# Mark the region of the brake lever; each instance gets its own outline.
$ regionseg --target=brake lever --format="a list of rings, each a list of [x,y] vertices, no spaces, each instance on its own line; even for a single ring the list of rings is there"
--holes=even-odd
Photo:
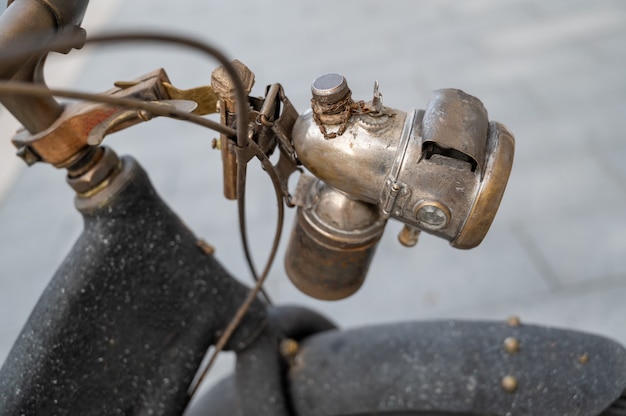
[[[26,130],[21,130],[13,139],[13,143],[18,149],[18,153],[28,165],[41,161],[52,164],[56,167],[66,167],[72,164],[82,153],[85,148],[100,144],[106,135],[150,119],[155,116],[143,110],[131,109],[102,103],[82,102],[67,106],[62,113],[50,127],[36,134],[32,134]],[[170,99],[169,91],[173,89],[164,70],[160,69],[147,74],[132,82],[119,82],[117,87],[104,93],[119,98],[130,98],[170,107],[192,113],[199,105],[192,100],[187,100],[180,90],[175,100]],[[203,112],[208,109],[204,104]]]
[[[88,145],[93,146],[99,145],[104,139],[106,135],[119,131],[137,124],[141,122],[148,121],[155,117],[153,114],[143,110],[128,109],[130,110],[120,109],[107,118],[98,123],[89,133],[86,140]],[[190,100],[162,100],[158,101],[153,101],[152,103],[185,112],[192,113],[199,105],[195,102]]]

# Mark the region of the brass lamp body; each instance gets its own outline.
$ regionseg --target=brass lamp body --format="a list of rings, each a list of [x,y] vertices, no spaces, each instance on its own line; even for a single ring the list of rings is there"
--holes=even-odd
[[[375,205],[352,199],[341,192],[319,181],[314,181],[309,185],[304,206],[298,207],[296,218],[285,258],[285,265],[288,276],[297,288],[315,298],[326,300],[338,300],[349,296],[360,288],[365,278],[379,240],[383,233],[386,220],[381,218]]]
[[[486,110],[480,100],[459,90],[449,89],[435,91],[425,109],[405,112],[383,106],[376,86],[373,101],[364,104],[352,102],[346,80],[336,73],[319,77],[313,84],[313,107],[298,118],[291,134],[299,161],[324,185],[317,184],[313,195],[310,187],[298,187],[296,201],[301,201],[286,261],[288,274],[293,282],[308,294],[322,299],[341,298],[353,293],[362,282],[387,219],[393,218],[402,222],[413,234],[422,231],[447,239],[454,248],[469,249],[479,245],[489,229],[500,203],[512,165],[514,150],[514,137],[502,124],[489,121]],[[359,227],[340,221],[352,215],[342,210],[355,210],[358,203],[366,204],[373,217]],[[331,194],[329,188],[349,202],[324,206],[324,217],[320,213],[319,199]],[[362,234],[363,238],[354,246],[351,238]],[[373,224],[377,224],[375,233],[371,232]]]

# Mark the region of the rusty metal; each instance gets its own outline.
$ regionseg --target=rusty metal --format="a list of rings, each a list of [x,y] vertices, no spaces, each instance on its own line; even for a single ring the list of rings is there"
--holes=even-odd
[[[103,156],[105,152],[105,147],[93,146],[95,147],[87,147],[71,166],[67,167],[67,173],[68,179],[76,178],[82,175],[91,169]]]
[[[414,247],[418,242],[421,231],[418,229],[409,225],[405,224],[402,229],[398,236],[398,239],[401,244],[406,247]]]
[[[273,153],[277,146],[280,153],[278,162],[274,166],[274,170],[278,176],[283,197],[287,206],[293,207],[292,196],[289,190],[289,179],[292,174],[299,169],[294,147],[291,140],[291,132],[299,114],[284,92],[283,87],[279,84],[272,84],[267,89],[266,95],[262,102],[258,111],[252,111],[251,116],[254,120],[256,126],[254,130],[253,139],[261,148],[264,153],[268,155]]]
[[[224,134],[236,137],[237,145],[241,147],[245,146],[248,140],[247,128],[249,108],[246,96],[249,92],[244,85],[241,71],[237,68],[237,64],[228,59],[220,50],[205,42],[188,37],[165,34],[158,32],[126,32],[92,37],[87,41],[92,44],[101,43],[138,42],[149,43],[171,44],[198,52],[215,59],[220,63],[225,78],[227,78],[230,86],[229,90],[238,116],[235,121],[236,129],[233,129],[230,125],[224,126],[207,123],[206,125]],[[181,119],[195,119],[186,115]]]
[[[338,74],[330,73],[317,78],[313,83],[311,89],[313,96],[311,100],[312,116],[320,131],[325,139],[333,139],[344,134],[348,126],[348,123],[352,114],[361,114],[369,112],[362,101],[356,102],[352,100],[351,91],[348,86],[346,79],[342,76]],[[326,127],[330,125],[336,125],[335,131],[328,132]]]
[[[293,127],[299,116],[298,112],[285,94],[281,86],[278,93],[280,98],[281,106],[282,110],[277,120],[273,124],[273,129],[282,146],[287,152],[290,155],[295,158],[295,149],[292,142],[291,135]]]
[[[75,173],[69,170],[67,180],[68,184],[77,192],[81,198],[86,198],[94,194],[99,190],[103,189],[107,185],[107,181],[114,175],[121,170],[120,160],[116,154],[112,149],[106,147],[88,153],[84,158],[87,159],[85,165],[80,171]]]
[[[128,98],[111,95],[98,94],[58,88],[51,89],[37,84],[15,81],[0,81],[0,92],[10,94],[16,94],[28,96],[55,96],[104,104],[121,109],[126,108],[137,110],[137,117],[142,120],[147,120],[157,116],[169,117],[190,122],[206,128],[212,129],[225,134],[235,136],[237,131],[210,119],[189,113],[197,104],[191,101],[183,100],[144,101],[134,98]],[[18,137],[13,143],[19,148],[21,143]],[[22,133],[25,137],[29,137],[27,133]]]
[[[222,65],[213,71],[211,75],[211,86],[215,92],[220,98],[219,103],[220,123],[226,125],[232,125],[235,118],[236,110],[236,94],[234,81]],[[237,159],[232,146],[230,138],[226,135],[222,134],[220,137],[220,148],[222,153],[223,177],[223,184],[224,196],[228,199],[233,200],[237,199]],[[246,95],[249,94],[254,84],[254,74],[244,64],[237,60],[232,62],[243,84]],[[242,147],[242,143],[236,143]]]
[[[373,101],[365,104],[362,108],[375,110],[352,113],[344,134],[329,140],[319,127],[320,120],[333,130],[341,128],[341,113],[333,120],[323,120],[316,116],[316,106],[301,115],[294,126],[292,136],[297,155],[302,164],[318,178],[353,198],[376,205],[383,217],[392,217],[404,223],[448,240],[453,247],[465,249],[474,247],[480,243],[486,234],[496,213],[511,169],[514,150],[514,138],[503,125],[488,120],[486,111],[479,100],[459,90],[448,89],[435,92],[425,110],[404,112],[383,106],[380,92],[375,88]],[[330,89],[342,90],[343,78],[334,77],[335,82]]]
[[[189,100],[197,103],[197,108],[193,109],[193,114],[201,115],[213,114],[219,112],[218,107],[219,97],[213,90],[212,86],[203,86],[185,90],[178,89],[168,82],[164,82],[163,85],[165,88],[170,99],[175,100]]]
[[[58,167],[66,167],[71,165],[82,150],[91,145],[101,142],[105,134],[117,131],[142,121],[138,112],[128,112],[129,110],[101,103],[76,103],[66,108],[50,127],[36,134],[31,134],[25,130],[18,133],[13,140],[16,148],[27,147],[43,161]],[[154,101],[168,98],[161,82],[170,81],[163,70],[158,70],[142,76],[134,86],[122,89],[116,88],[108,91],[104,94],[125,98],[133,98],[149,101]],[[98,126],[105,126],[104,130]]]
[[[256,118],[257,123],[261,123],[263,125],[267,127],[273,127],[273,120],[276,109],[277,101],[279,99],[279,95],[282,90],[281,84],[271,84],[267,89],[266,95]]]
[[[268,87],[265,99],[248,98],[253,111],[249,113],[249,121],[248,142],[243,146],[236,145],[230,140],[226,141],[230,151],[236,155],[235,176],[236,182],[234,188],[238,205],[238,209],[241,238],[245,256],[253,278],[257,282],[266,276],[272,264],[278,248],[284,217],[284,204],[291,205],[291,198],[288,187],[288,178],[297,168],[293,147],[290,142],[288,134],[298,116],[297,112],[285,95],[280,84],[275,84]],[[278,219],[274,242],[263,273],[259,276],[253,263],[248,243],[245,213],[245,195],[247,164],[255,157],[259,159],[264,169],[269,175],[273,184],[278,206]],[[215,91],[219,94],[222,102],[229,102],[230,88],[227,83],[228,79],[224,80],[224,75],[217,71],[213,77]],[[251,72],[246,76],[245,71],[250,71],[240,63],[239,70],[244,73],[242,77],[246,80],[246,85],[251,89],[254,76]],[[279,143],[280,158],[277,164],[273,166],[268,157],[275,149]],[[271,303],[270,299],[264,290],[260,289],[267,302]],[[227,116],[236,116],[227,111]],[[220,141],[220,147],[225,145]]]
[[[364,281],[379,240],[382,235],[386,221],[379,215],[375,206],[349,198],[345,195],[320,181],[311,182],[305,179],[310,184],[303,205],[298,208],[285,259],[285,268],[288,276],[295,286],[308,295],[319,299],[330,300],[341,299],[351,295],[358,290]]]
[[[578,357],[578,362],[582,365],[587,364],[589,360],[589,354],[585,353],[584,353]]]
[[[331,139],[342,135],[345,131],[351,115],[351,103],[352,105],[351,92],[345,78],[338,74],[331,73],[323,75],[315,80],[311,87],[312,96],[311,103],[313,118],[325,139]],[[328,125],[338,125],[336,131],[332,132],[328,132],[326,126]]]
[[[25,41],[23,50],[17,52],[9,46],[1,55],[0,77],[17,81],[38,82],[40,87],[28,88],[25,83],[16,82],[9,83],[3,82],[1,88],[5,105],[23,124],[33,136],[44,130],[50,129],[50,125],[56,123],[66,110],[57,104],[51,97],[55,95],[119,104],[132,108],[148,109],[148,113],[138,113],[140,119],[152,113],[185,119],[214,128],[224,134],[236,135],[238,143],[245,144],[247,140],[246,129],[248,109],[246,102],[246,94],[236,70],[220,51],[205,43],[181,36],[164,35],[159,33],[127,33],[99,36],[89,39],[90,43],[137,42],[157,42],[170,43],[200,51],[219,60],[228,74],[233,78],[232,85],[235,92],[237,112],[242,115],[237,121],[238,131],[226,126],[220,125],[212,121],[187,116],[176,110],[166,111],[162,108],[157,109],[154,103],[139,103],[123,99],[112,100],[94,99],[95,95],[82,94],[60,90],[49,90],[43,83],[43,58],[48,50],[61,50],[71,47],[80,46],[72,36],[79,29],[73,28],[67,32],[71,35],[55,38],[50,35],[36,33],[38,42],[35,46]],[[14,25],[0,25],[0,39],[9,45],[11,41],[16,42],[29,40],[20,37],[27,32],[13,29]],[[45,160],[35,149],[18,146],[18,154],[23,154],[29,164],[39,160]],[[82,10],[78,2],[66,4],[50,1],[51,6],[59,4],[64,10]],[[32,20],[41,20],[50,10],[34,8]],[[22,11],[18,5],[30,5],[29,0],[24,0],[13,3],[11,11]],[[64,160],[57,160],[55,165],[59,167],[69,165],[75,160],[72,156]],[[64,17],[54,17],[59,21],[68,22],[73,21],[69,18],[71,11]],[[30,26],[17,18],[17,28]],[[28,62],[36,62],[33,71],[28,70]],[[24,134],[18,141],[22,141],[29,136]],[[11,14],[3,13],[3,19]],[[27,13],[18,16],[23,19]],[[44,20],[49,23],[50,18]]]

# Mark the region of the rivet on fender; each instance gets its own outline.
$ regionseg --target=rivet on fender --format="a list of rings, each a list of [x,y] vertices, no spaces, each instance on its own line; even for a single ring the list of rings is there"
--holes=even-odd
[[[503,343],[504,349],[508,354],[513,354],[518,352],[520,348],[520,344],[519,340],[513,337],[507,337],[504,341]]]
[[[519,317],[517,316],[512,316],[507,319],[507,325],[513,327],[517,327],[521,326],[521,321]]]
[[[518,382],[516,378],[515,377],[511,375],[506,375],[508,376],[503,377],[501,383],[502,387],[506,392],[511,393],[515,392],[516,391],[518,386]]]
[[[293,360],[298,352],[299,346],[298,342],[292,339],[283,339],[280,344],[280,352],[283,357],[284,358],[289,361]]]

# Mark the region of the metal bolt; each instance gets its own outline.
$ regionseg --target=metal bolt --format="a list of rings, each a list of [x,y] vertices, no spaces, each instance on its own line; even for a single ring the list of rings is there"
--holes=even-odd
[[[586,353],[585,353],[578,357],[578,362],[583,365],[587,363],[589,360],[589,355]]]
[[[417,243],[419,238],[420,232],[418,229],[409,225],[405,225],[401,231],[398,236],[400,243],[406,247],[414,247]]]
[[[211,145],[212,149],[221,150],[221,140],[217,139],[218,138],[213,138],[211,142]]]
[[[508,337],[504,340],[503,344],[505,351],[509,354],[513,354],[518,352],[520,348],[520,344],[519,340],[513,337]]]
[[[502,387],[506,392],[511,393],[515,392],[516,391],[518,387],[518,383],[517,379],[513,376],[512,375],[508,375],[504,377],[503,376],[501,383]]]
[[[82,159],[83,168],[79,168],[76,163],[68,173],[66,180],[73,190],[84,197],[101,191],[115,174],[121,170],[121,161],[115,152],[110,148],[105,147],[104,150],[93,147],[83,154]]]

